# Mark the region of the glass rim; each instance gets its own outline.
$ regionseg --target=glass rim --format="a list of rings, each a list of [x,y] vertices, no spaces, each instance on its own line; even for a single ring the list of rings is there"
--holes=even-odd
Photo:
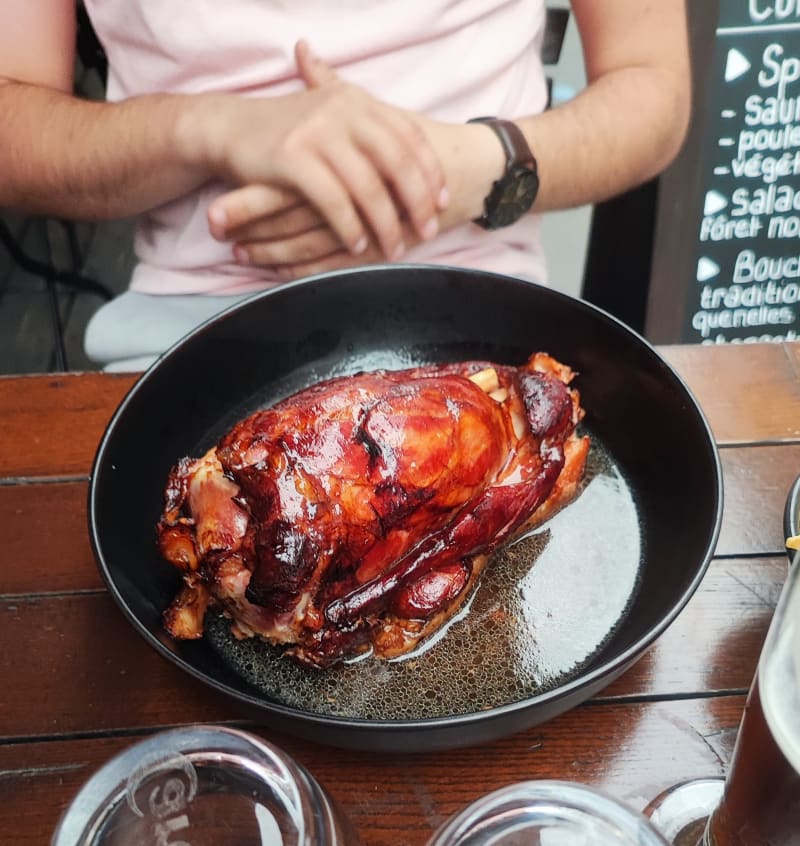
[[[633,846],[668,846],[667,841],[642,813],[602,790],[583,783],[552,779],[521,781],[507,785],[478,798],[446,821],[428,842],[427,846],[456,846],[472,834],[476,826],[491,820],[495,814],[500,815],[516,808],[546,812],[560,809],[582,815],[588,820],[600,821],[622,832]]]
[[[51,839],[51,846],[77,846],[99,821],[125,797],[129,780],[139,775],[143,777],[158,767],[180,759],[201,759],[203,755],[218,756],[222,754],[240,756],[244,762],[255,753],[266,758],[274,769],[274,775],[286,793],[287,804],[300,810],[303,805],[298,783],[311,786],[311,782],[305,770],[284,752],[269,742],[239,729],[202,724],[184,726],[160,731],[134,742],[114,755],[93,772],[80,788],[62,814]]]

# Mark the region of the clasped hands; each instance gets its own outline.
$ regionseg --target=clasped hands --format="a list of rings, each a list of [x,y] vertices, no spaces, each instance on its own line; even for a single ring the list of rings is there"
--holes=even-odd
[[[299,72],[307,87],[296,94],[267,98],[227,98],[219,104],[218,137],[208,134],[208,155],[218,176],[239,187],[216,198],[208,208],[210,234],[229,244],[237,262],[269,268],[277,279],[285,281],[318,272],[364,263],[398,260],[410,245],[432,238],[442,229],[467,220],[475,208],[452,208],[443,160],[453,161],[463,149],[463,130],[481,129],[441,123],[379,101],[359,87],[342,82],[334,71],[313,55],[306,42],[299,42],[295,52]]]

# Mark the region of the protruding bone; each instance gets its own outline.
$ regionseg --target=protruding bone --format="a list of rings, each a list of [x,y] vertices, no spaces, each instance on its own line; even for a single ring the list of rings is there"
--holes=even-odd
[[[495,369],[491,367],[475,373],[469,377],[470,380],[488,394],[498,389],[500,386],[498,375]]]

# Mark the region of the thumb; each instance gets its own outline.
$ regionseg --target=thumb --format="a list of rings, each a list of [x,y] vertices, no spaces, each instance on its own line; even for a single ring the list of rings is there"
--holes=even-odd
[[[295,46],[295,56],[299,74],[309,88],[321,87],[336,81],[338,77],[333,69],[315,55],[305,40],[299,40]]]

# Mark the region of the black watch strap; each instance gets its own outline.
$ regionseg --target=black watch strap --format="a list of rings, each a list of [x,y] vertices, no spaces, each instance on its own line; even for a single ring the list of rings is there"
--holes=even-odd
[[[468,120],[468,123],[483,123],[491,128],[498,137],[502,145],[506,158],[506,172],[515,165],[530,166],[535,166],[536,162],[525,137],[517,125],[511,121],[492,117],[479,117]]]
[[[494,182],[489,193],[484,200],[484,213],[472,221],[486,230],[493,230],[513,224],[532,207],[538,192],[539,184],[537,163],[524,135],[517,125],[511,121],[490,117],[472,118],[468,123],[483,123],[493,131],[500,141],[506,158],[504,174]]]

